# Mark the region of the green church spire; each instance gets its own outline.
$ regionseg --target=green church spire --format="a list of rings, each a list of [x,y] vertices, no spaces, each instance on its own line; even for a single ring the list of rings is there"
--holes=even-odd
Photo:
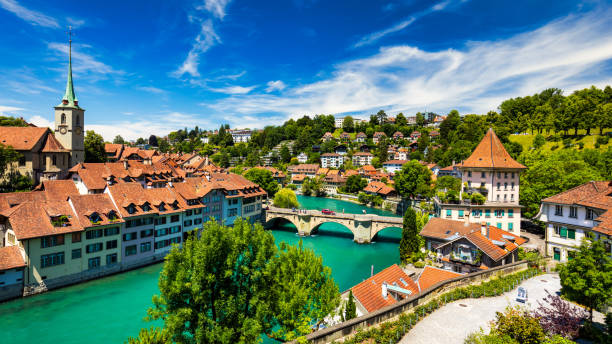
[[[72,107],[79,108],[78,103],[78,99],[75,94],[74,89],[72,77],[71,54],[72,33],[72,29],[73,28],[69,27],[68,36],[69,34],[69,59],[68,72],[68,76],[65,94],[62,99],[62,103],[58,106],[67,107]]]

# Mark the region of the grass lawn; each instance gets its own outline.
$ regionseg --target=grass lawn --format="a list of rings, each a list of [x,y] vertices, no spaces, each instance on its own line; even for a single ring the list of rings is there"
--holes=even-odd
[[[564,136],[561,131],[560,136],[563,138],[569,138],[575,149],[579,149],[578,143],[581,142],[584,144],[584,149],[591,148],[591,149],[595,148],[596,141],[599,136],[599,129],[591,130],[591,135],[587,136],[585,130],[578,130],[578,136],[573,136],[573,129],[570,135]],[[510,141],[518,143],[522,145],[524,152],[533,146],[533,140],[537,134],[526,133],[524,134],[516,134],[510,135]],[[548,141],[548,139],[542,148],[543,151],[551,151],[551,148],[556,145],[560,149],[564,147],[563,142],[561,141]],[[607,150],[608,146],[612,146],[612,137],[611,137],[608,144],[604,145],[600,145],[600,150]],[[555,134],[551,130],[550,134],[543,133],[542,135],[546,138]],[[604,136],[605,134],[612,131],[612,129],[604,129]]]
[[[343,133],[343,129],[341,128],[337,128],[332,134],[335,139],[339,139],[340,138],[340,134]],[[351,141],[355,139],[356,135],[356,133],[350,133],[349,132]]]

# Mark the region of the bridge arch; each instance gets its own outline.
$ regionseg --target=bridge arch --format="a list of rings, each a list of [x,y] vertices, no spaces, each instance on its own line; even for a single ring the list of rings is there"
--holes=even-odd
[[[288,218],[283,216],[277,216],[275,217],[267,218],[265,224],[265,228],[272,228],[276,230],[282,230],[298,232],[298,225]]]
[[[373,236],[372,241],[389,242],[398,242],[401,240],[402,230],[402,226],[395,224],[389,224],[388,226],[380,228],[376,232]]]
[[[344,223],[331,219],[326,219],[322,221],[317,221],[317,224],[314,224],[311,231],[311,234],[315,234],[335,236],[348,238],[352,240],[354,239],[354,233],[352,229],[352,226],[348,226]]]

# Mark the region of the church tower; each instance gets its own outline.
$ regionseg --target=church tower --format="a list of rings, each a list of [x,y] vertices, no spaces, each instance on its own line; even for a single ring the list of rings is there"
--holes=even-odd
[[[79,163],[84,162],[84,110],[79,106],[77,98],[75,94],[72,77],[71,56],[71,41],[72,32],[69,30],[69,55],[68,76],[65,94],[60,104],[55,107],[55,136],[59,142],[63,145],[63,147],[69,150],[71,158],[70,165],[71,167]]]

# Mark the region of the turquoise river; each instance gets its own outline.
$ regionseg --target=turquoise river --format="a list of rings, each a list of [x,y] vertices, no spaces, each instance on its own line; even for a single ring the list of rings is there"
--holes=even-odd
[[[87,343],[91,344],[114,343],[122,343],[130,336],[135,336],[141,327],[148,327],[153,324],[143,321],[147,309],[151,304],[151,296],[158,292],[157,282],[162,263],[72,286],[27,298],[15,300],[0,304],[0,323],[4,329],[0,343],[26,343],[49,344]],[[317,254],[322,255],[324,264],[330,267],[334,278],[342,291],[370,276],[372,264],[375,273],[390,265],[399,261],[398,244],[401,230],[394,228],[384,229],[371,245],[359,245],[352,241],[352,233],[346,228],[338,224],[328,223],[322,225],[315,236],[302,238],[305,247],[313,249]],[[302,196],[297,197],[303,208],[314,209],[328,208],[338,212],[361,213],[364,209],[370,214],[391,215],[391,213],[344,201]],[[284,241],[291,244],[297,244],[300,239],[292,225],[287,224],[271,229],[277,243]]]

